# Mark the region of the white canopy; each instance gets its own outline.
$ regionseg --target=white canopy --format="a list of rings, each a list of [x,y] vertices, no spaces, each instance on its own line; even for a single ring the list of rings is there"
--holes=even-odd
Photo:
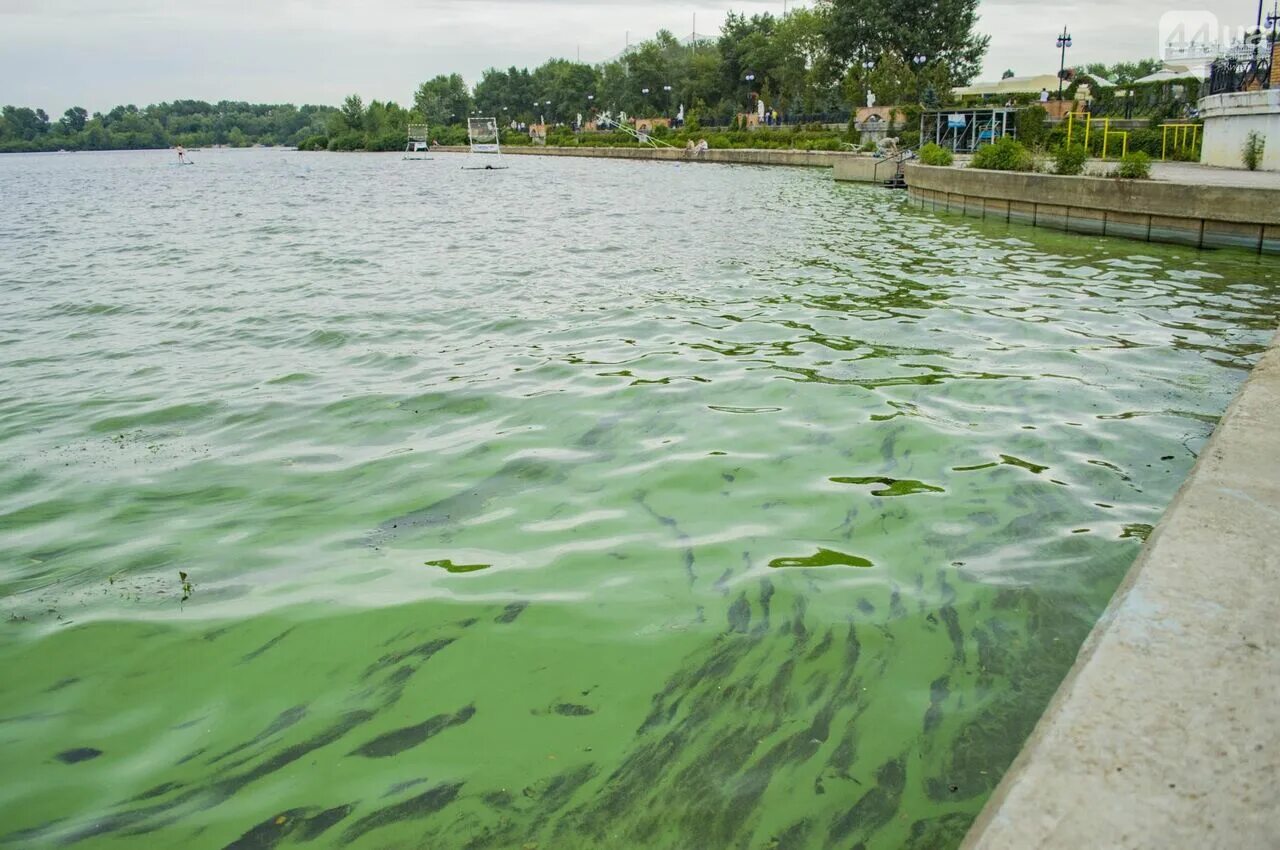
[[[1043,89],[1056,91],[1058,84],[1057,74],[1043,74],[1032,76],[1017,76],[1006,78],[996,82],[982,82],[953,89],[953,93],[958,96],[985,95],[1006,95],[1030,93],[1037,93]]]
[[[1136,80],[1135,84],[1158,82],[1164,82],[1177,79],[1192,77],[1201,80],[1207,79],[1209,71],[1208,65],[1198,64],[1183,64],[1165,63],[1163,68],[1151,74]]]

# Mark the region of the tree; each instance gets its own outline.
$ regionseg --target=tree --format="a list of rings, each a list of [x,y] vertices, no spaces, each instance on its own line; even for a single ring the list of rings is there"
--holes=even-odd
[[[815,10],[803,8],[795,10],[777,23],[774,34],[775,49],[774,64],[766,74],[777,81],[778,105],[784,111],[817,112],[830,98],[836,69],[827,49],[826,34],[829,14],[826,7],[819,7]]]
[[[440,75],[420,85],[414,97],[415,110],[431,125],[438,126],[464,122],[471,110],[472,100],[467,87],[461,75],[455,73],[447,76]]]
[[[531,108],[534,96],[533,84],[529,70],[512,67],[505,71],[493,68],[485,70],[474,91],[474,108],[486,116],[499,116],[502,124],[513,119],[529,121],[533,115]]]
[[[1160,70],[1163,66],[1161,61],[1157,59],[1146,59],[1133,62],[1122,62],[1109,66],[1105,63],[1088,63],[1083,69],[1086,74],[1102,78],[1117,84],[1127,84]]]
[[[752,93],[758,94],[770,80],[770,73],[779,64],[776,60],[776,46],[772,39],[776,20],[768,13],[755,15],[749,18],[742,14],[730,12],[726,18],[718,44],[722,62],[722,83],[738,111],[752,107]],[[744,79],[750,73],[756,78],[749,82]],[[778,88],[775,80],[770,89]]]
[[[1015,72],[1011,69],[1007,69],[1002,73],[1001,78],[1002,80],[1012,78],[1015,76]]]
[[[969,83],[978,73],[989,42],[989,36],[975,34],[978,0],[902,0],[896,3],[885,0],[832,0],[826,41],[832,56],[848,68],[879,55],[891,55],[911,66],[916,56],[924,55],[929,63],[947,69],[947,87]]]
[[[598,82],[596,72],[591,66],[562,59],[551,59],[532,72],[530,85],[535,99],[543,103],[548,119],[567,121],[575,118],[578,113],[588,114],[590,103],[586,96],[595,94]],[[551,101],[551,107],[544,105],[547,100]]]
[[[365,110],[361,97],[357,94],[352,94],[345,99],[340,111],[347,128],[351,130],[363,130]]]
[[[24,107],[4,106],[0,114],[3,118],[6,135],[26,141],[32,141],[48,131],[48,119],[43,110],[34,110]]]
[[[910,65],[895,52],[885,51],[878,59],[868,78],[868,85],[876,96],[877,103],[888,105],[905,103],[915,100],[918,93],[918,82]]]

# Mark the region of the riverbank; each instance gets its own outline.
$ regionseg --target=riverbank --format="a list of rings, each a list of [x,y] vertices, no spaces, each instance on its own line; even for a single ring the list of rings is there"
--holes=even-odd
[[[1104,845],[1110,848],[1236,848],[1272,846],[1280,830],[1280,804],[1271,788],[1280,766],[1280,622],[1273,613],[1280,556],[1280,432],[1274,426],[1280,405],[1280,338],[1278,334],[1222,419],[1195,466],[1079,654],[1077,662],[965,840],[962,850],[1067,850]]]
[[[889,179],[895,166],[890,161],[860,152],[733,148],[729,149],[713,149],[694,155],[676,148],[626,147],[601,147],[581,146],[573,147],[528,146],[503,148],[503,155],[515,155],[583,157],[697,163],[743,164],[798,167],[818,167],[835,169],[844,176],[839,179],[863,182]],[[467,146],[437,147],[433,152],[456,153],[469,153]]]
[[[1280,253],[1280,190],[1261,177],[1254,186],[1234,185],[1207,170],[1203,175],[1185,168],[1178,179],[1137,181],[933,166],[911,163],[905,168],[909,197],[918,207],[1086,234],[1116,236],[1139,240],[1183,244],[1199,248],[1238,247],[1262,253]]]

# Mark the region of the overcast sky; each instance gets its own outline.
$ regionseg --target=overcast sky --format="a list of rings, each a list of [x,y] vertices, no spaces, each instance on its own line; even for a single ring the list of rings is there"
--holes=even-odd
[[[418,82],[440,73],[459,71],[472,83],[486,66],[535,66],[552,55],[597,63],[622,51],[629,31],[633,43],[664,27],[683,37],[692,32],[695,13],[699,34],[715,35],[728,9],[781,14],[784,2],[697,0],[425,0],[0,0],[0,104],[39,106],[56,116],[73,104],[98,112],[120,103],[142,104],[184,98],[335,104],[348,93],[408,103]],[[1030,0],[982,0],[980,30],[993,36],[983,78],[996,78],[1007,67],[1022,75],[1057,71],[1056,32],[1067,23],[1075,41],[1067,62],[1116,61],[1157,55],[1160,16],[1170,9],[1194,8],[1199,4],[1153,0],[1084,0],[1068,4]],[[1258,8],[1249,0],[1222,0],[1211,8],[1223,25],[1251,24]]]

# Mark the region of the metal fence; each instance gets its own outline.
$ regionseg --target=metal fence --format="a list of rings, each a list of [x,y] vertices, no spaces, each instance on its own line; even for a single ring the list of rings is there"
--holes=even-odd
[[[1256,54],[1248,58],[1227,57],[1217,60],[1212,64],[1208,88],[1209,94],[1218,94],[1270,88],[1271,62],[1269,56]]]

